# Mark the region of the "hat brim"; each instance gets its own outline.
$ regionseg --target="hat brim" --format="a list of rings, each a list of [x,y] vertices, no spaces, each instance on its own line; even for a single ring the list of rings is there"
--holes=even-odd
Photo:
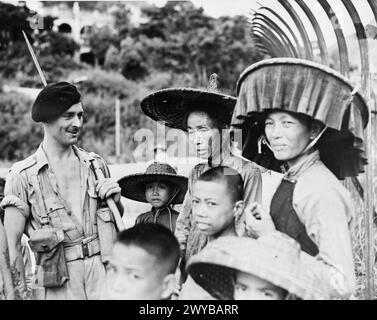
[[[222,120],[225,124],[229,125],[231,121],[232,115],[237,99],[231,96],[199,89],[187,88],[168,88],[153,93],[149,95],[141,101],[141,107],[144,113],[152,119],[156,121],[164,122],[166,126],[186,131],[187,130],[185,120],[189,111],[197,109],[204,110],[211,110],[215,111],[218,118]]]
[[[166,182],[174,186],[179,188],[179,191],[171,203],[172,204],[180,204],[182,203],[187,192],[188,184],[188,179],[184,176],[169,174],[155,174],[137,174],[126,176],[120,179],[118,183],[121,189],[121,195],[129,199],[141,202],[147,202],[145,195],[145,188],[146,184],[157,181],[161,181]]]
[[[286,264],[280,263],[276,263],[273,258],[266,258],[265,252],[266,248],[255,243],[254,247],[249,245],[250,256],[248,257],[233,255],[224,248],[219,248],[216,250],[204,250],[191,258],[188,264],[187,269],[194,281],[214,297],[221,300],[234,300],[234,285],[237,273],[239,271],[253,275],[265,280],[276,286],[284,289],[290,293],[302,299],[309,300],[320,300],[326,298],[323,291],[315,286],[314,276],[305,270],[307,269],[297,265],[293,265],[288,262]]]

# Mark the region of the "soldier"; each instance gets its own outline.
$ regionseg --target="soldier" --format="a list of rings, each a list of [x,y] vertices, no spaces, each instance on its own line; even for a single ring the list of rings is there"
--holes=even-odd
[[[86,152],[76,146],[83,122],[84,112],[80,94],[75,86],[66,82],[58,82],[47,86],[39,93],[32,107],[32,119],[36,122],[41,122],[44,130],[44,139],[36,152],[24,160],[12,165],[6,179],[5,196],[1,204],[5,211],[5,224],[10,252],[10,261],[20,284],[17,290],[22,292],[25,288],[25,276],[20,249],[21,237],[25,232],[30,238],[30,246],[36,254],[37,265],[33,293],[35,299],[98,299],[105,280],[105,268],[103,264],[111,253],[112,245],[116,232],[111,212],[104,200],[109,197],[113,198],[120,212],[124,212],[120,200],[120,188],[116,181],[110,178],[108,167],[102,158],[95,154]],[[106,178],[100,181],[96,180],[92,164],[100,168]]]

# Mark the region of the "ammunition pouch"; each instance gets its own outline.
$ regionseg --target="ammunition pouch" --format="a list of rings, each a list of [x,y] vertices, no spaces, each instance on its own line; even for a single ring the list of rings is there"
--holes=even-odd
[[[64,238],[64,232],[55,228],[47,227],[43,227],[42,229],[38,229],[31,233],[29,243],[31,250],[36,253],[35,285],[50,288],[62,287],[69,278],[67,264],[65,257],[63,242]]]
[[[104,207],[97,210],[96,214],[97,218],[97,226],[98,230],[99,242],[101,254],[101,259],[103,263],[108,262],[112,252],[112,248],[117,234],[114,217],[111,211],[108,207]]]

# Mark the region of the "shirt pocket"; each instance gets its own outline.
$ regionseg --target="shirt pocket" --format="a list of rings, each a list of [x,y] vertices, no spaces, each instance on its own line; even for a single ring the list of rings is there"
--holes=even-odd
[[[81,237],[81,235],[78,230],[76,226],[70,217],[66,208],[56,196],[46,197],[45,202],[47,212],[51,225],[54,227],[64,231],[65,239],[67,241],[73,241]]]

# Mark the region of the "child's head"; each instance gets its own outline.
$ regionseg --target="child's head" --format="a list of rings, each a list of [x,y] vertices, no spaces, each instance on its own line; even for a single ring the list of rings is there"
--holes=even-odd
[[[280,287],[275,285],[267,280],[246,272],[238,271],[236,277],[234,287],[234,299],[237,300],[284,300],[288,297],[288,292]]]
[[[155,180],[157,181],[150,182],[146,184],[145,189],[145,197],[147,201],[151,204],[153,208],[159,209],[165,206],[171,199],[173,195],[173,189],[172,185],[167,182],[161,181],[159,181]]]
[[[108,265],[107,276],[107,287],[109,299],[124,300],[151,300],[166,299],[170,297],[175,287],[176,282],[175,273],[178,265],[179,257],[179,245],[173,233],[166,228],[158,224],[146,223],[140,223],[129,229],[123,231],[119,233],[113,248],[113,253]]]
[[[120,179],[118,182],[121,188],[121,194],[125,197],[137,201],[150,203],[153,207],[158,209],[163,207],[168,203],[173,205],[182,203],[186,194],[188,185],[188,180],[186,176],[178,175],[175,168],[166,163],[154,162],[149,165],[144,173],[128,175]]]
[[[194,184],[192,195],[192,208],[193,216],[199,230],[204,234],[214,236],[221,234],[226,230],[234,230],[234,226],[235,220],[243,213],[243,180],[238,172],[228,167],[220,166],[211,169],[203,173]]]
[[[301,251],[300,246],[296,241],[285,234],[275,231],[255,239],[244,237],[221,237],[209,243],[203,250],[188,261],[187,268],[188,272],[195,282],[217,299],[226,300],[240,299],[249,300],[273,300],[290,299],[296,297],[302,299],[325,299],[329,297],[325,281],[310,268],[310,257],[306,253]]]

